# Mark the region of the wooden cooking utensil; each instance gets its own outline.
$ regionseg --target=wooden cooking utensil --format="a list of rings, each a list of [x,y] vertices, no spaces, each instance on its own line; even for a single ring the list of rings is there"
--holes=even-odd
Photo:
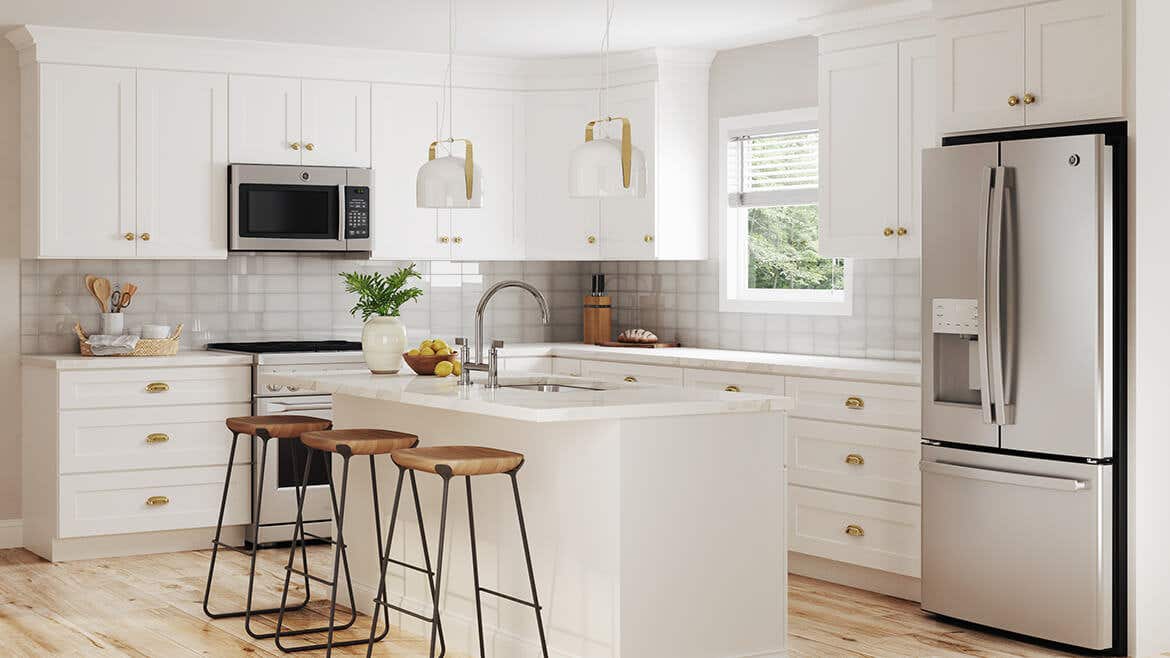
[[[108,306],[111,296],[111,285],[108,279],[103,277],[99,277],[93,281],[93,292],[94,296],[98,301],[102,313],[109,313]]]
[[[85,280],[86,288],[90,293],[98,302],[99,308],[103,308],[103,300],[94,289],[94,283],[99,278],[95,275],[86,275]]]

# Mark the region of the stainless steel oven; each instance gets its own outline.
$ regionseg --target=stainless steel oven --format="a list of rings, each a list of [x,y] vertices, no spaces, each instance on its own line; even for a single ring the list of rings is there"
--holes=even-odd
[[[229,166],[229,251],[311,251],[368,252],[372,251],[373,211],[371,200],[371,169],[359,168],[234,164]]]

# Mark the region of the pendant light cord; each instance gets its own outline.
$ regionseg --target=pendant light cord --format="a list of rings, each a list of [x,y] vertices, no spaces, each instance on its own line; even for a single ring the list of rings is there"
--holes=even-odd
[[[609,57],[611,28],[614,10],[615,0],[604,0],[606,17],[604,34],[601,45],[601,61],[604,82],[602,87],[599,91],[599,119],[608,119],[608,95],[610,83]]]
[[[456,37],[455,25],[456,21],[455,0],[449,0],[449,27],[448,62],[443,81],[442,98],[440,112],[440,122],[436,136],[436,140],[441,140],[445,128],[448,136],[445,145],[450,155],[453,138],[453,118],[454,52]]]

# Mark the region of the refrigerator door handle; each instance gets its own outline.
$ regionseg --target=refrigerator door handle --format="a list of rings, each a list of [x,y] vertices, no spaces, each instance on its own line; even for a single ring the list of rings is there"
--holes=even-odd
[[[979,224],[978,264],[980,284],[977,297],[978,327],[977,336],[979,363],[980,400],[985,424],[995,424],[989,361],[988,300],[988,264],[992,203],[995,167],[984,167],[981,178],[981,186],[983,206]]]
[[[1006,166],[995,167],[993,188],[990,201],[992,211],[988,235],[989,252],[988,277],[984,278],[987,291],[987,305],[986,318],[988,334],[988,359],[990,363],[990,377],[994,422],[998,425],[1011,424],[1011,410],[1006,395],[1004,356],[1004,341],[1003,294],[1004,269],[1003,246],[1005,235],[1005,206],[1010,190],[1006,183]]]
[[[920,471],[941,476],[954,477],[990,482],[1059,491],[1075,492],[1088,489],[1088,483],[1082,480],[1060,477],[1043,476],[991,469],[965,466],[943,462],[920,461]]]

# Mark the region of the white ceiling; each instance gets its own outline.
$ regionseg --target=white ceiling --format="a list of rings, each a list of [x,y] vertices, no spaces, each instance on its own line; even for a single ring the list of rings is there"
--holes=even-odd
[[[197,0],[190,2],[167,0],[0,0],[0,28],[31,24],[421,51],[445,52],[447,47],[447,3],[442,0]],[[797,20],[815,15],[881,4],[890,0],[617,0],[612,38],[613,50],[629,50],[651,46],[725,49],[798,36],[804,32]],[[458,52],[469,54],[529,57],[596,53],[603,28],[604,0],[462,0],[457,3]]]

